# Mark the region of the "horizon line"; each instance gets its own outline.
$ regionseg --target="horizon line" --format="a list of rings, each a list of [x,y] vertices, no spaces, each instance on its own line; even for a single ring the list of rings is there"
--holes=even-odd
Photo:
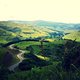
[[[31,22],[42,21],[54,23],[59,23],[72,24],[80,24],[80,22],[65,22],[59,21],[47,20],[37,20],[39,19],[35,20],[23,20],[19,19],[21,20],[17,19],[10,19],[6,20],[0,20],[0,22],[3,21],[20,21]]]

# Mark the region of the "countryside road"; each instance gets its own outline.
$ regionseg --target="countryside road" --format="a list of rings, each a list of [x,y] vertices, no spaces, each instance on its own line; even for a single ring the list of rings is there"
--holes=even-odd
[[[22,55],[26,52],[22,50],[19,50],[19,53],[16,55],[17,57],[20,61],[8,67],[9,70],[11,71],[15,71],[15,68],[19,66],[18,65],[25,59]],[[9,46],[9,48],[13,50],[18,50],[12,46],[14,45],[14,44],[19,42],[26,41],[39,41],[41,40],[39,39],[25,39],[27,40],[22,40],[14,42],[7,43],[7,44],[3,46],[5,47]],[[46,42],[50,42],[42,39],[41,41]]]
[[[20,61],[8,67],[9,70],[11,71],[15,71],[15,68],[25,59],[22,55],[26,52],[22,50],[19,50],[19,54],[18,52],[17,57]],[[17,49],[12,46],[14,45],[10,45],[9,48],[13,50],[13,49]]]

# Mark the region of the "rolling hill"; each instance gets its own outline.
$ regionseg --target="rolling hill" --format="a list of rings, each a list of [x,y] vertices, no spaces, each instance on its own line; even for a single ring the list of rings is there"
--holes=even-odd
[[[41,26],[39,27],[43,26],[44,27],[45,26],[55,30],[80,30],[80,24],[79,23],[75,24],[69,23],[62,23],[58,22],[46,21],[41,20],[37,20],[35,21],[14,21],[12,22],[23,24],[29,24],[30,25]]]
[[[80,42],[80,31],[67,31],[70,33],[66,35],[62,38],[67,39],[75,40],[79,42]]]
[[[72,24],[60,23],[45,21],[39,20],[37,21],[0,21],[0,43],[6,43],[7,41],[11,41],[19,39],[33,38],[42,37],[51,37],[52,38],[53,36],[53,39],[56,35],[57,37],[62,36],[63,37],[64,35],[64,38],[69,39],[74,38],[72,40],[76,38],[77,37],[78,37],[80,36],[76,34],[80,32],[78,32],[80,29],[80,24]],[[73,30],[73,32],[75,36],[72,36],[72,32],[68,32],[71,30]],[[67,33],[71,33],[67,35],[66,36]],[[71,36],[73,37],[69,38],[71,34]]]
[[[0,24],[0,42],[2,42],[2,40],[9,41],[14,40],[16,38],[23,39],[28,38],[32,38],[43,37],[50,36],[50,33],[58,32],[59,34],[59,31],[57,30],[52,29],[48,27],[43,26],[45,27],[41,27],[29,24],[24,24],[12,21],[1,21]],[[10,38],[10,39],[9,40],[9,38]]]
[[[74,24],[58,23],[46,21],[41,21],[41,20],[39,21],[0,21],[0,79],[3,80],[18,80],[39,80],[37,79],[44,80],[60,80],[65,80],[66,78],[69,80],[79,80],[80,78],[80,74],[79,76],[80,70],[80,68],[76,67],[79,66],[80,66],[80,54],[79,56],[80,50],[80,24]],[[47,43],[41,40],[47,40]],[[36,41],[35,40],[39,38],[38,42]],[[76,62],[76,64],[73,63]],[[3,46],[6,45],[8,46]],[[34,38],[34,41],[33,40]],[[33,41],[30,41],[31,40]],[[75,40],[77,41],[74,41]],[[11,45],[8,45],[9,44]]]

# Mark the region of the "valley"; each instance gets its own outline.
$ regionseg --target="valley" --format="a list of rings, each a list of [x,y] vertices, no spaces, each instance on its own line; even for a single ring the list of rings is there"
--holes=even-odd
[[[80,63],[79,65],[80,59],[80,24],[74,24],[58,23],[46,21],[39,20],[41,21],[0,21],[0,79],[3,80],[79,80],[80,78]]]

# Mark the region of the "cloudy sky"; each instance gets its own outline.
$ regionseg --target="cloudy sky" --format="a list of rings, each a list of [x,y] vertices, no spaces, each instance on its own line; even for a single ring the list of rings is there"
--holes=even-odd
[[[60,22],[75,23],[80,23],[80,0],[0,0],[0,21],[5,20],[28,20],[26,21],[31,20],[44,20],[56,22]]]

